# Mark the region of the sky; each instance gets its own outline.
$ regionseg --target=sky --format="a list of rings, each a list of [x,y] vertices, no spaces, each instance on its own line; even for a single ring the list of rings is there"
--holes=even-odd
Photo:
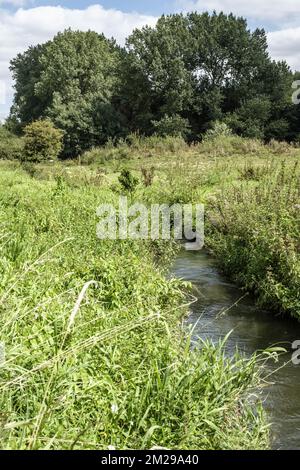
[[[300,70],[300,0],[149,0],[97,0],[62,0],[0,0],[0,121],[8,114],[13,94],[13,85],[9,69],[9,61],[19,53],[24,51],[31,45],[44,42],[53,37],[57,32],[69,27],[76,29],[86,30],[90,29],[103,33],[109,37],[114,36],[120,44],[124,44],[126,38],[134,28],[148,24],[154,26],[158,16],[170,13],[191,11],[223,11],[227,13],[232,12],[237,15],[247,17],[249,28],[262,27],[266,30],[271,56],[277,60],[286,60],[292,69]]]

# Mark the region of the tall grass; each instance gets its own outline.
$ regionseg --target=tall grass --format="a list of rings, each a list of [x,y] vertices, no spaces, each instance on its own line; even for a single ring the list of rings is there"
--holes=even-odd
[[[211,218],[214,222],[210,233],[209,242],[226,273],[231,276],[244,287],[254,292],[262,305],[278,312],[300,318],[300,247],[299,243],[300,227],[300,170],[298,161],[295,163],[287,161],[266,163],[262,166],[246,165],[240,172],[240,180],[231,188],[225,188],[211,204]]]
[[[248,361],[237,355],[234,359],[225,359],[222,343],[217,347],[205,342],[197,348],[191,348],[189,336],[181,329],[182,316],[187,312],[188,286],[177,280],[167,280],[157,262],[157,254],[162,251],[167,259],[175,253],[172,245],[127,241],[99,241],[95,234],[97,206],[102,202],[114,202],[117,196],[106,186],[99,188],[92,185],[71,186],[63,181],[37,181],[20,169],[0,172],[0,340],[6,348],[0,366],[0,444],[2,449],[65,449],[150,448],[155,445],[170,448],[199,449],[266,448],[268,441],[268,431],[259,403],[255,412],[248,399],[249,392],[259,381],[255,357]]]

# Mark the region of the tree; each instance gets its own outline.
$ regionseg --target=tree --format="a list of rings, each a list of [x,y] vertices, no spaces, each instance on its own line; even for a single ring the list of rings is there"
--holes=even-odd
[[[145,27],[140,30],[136,30],[127,40],[127,52],[123,54],[122,59],[120,99],[120,106],[128,120],[128,128],[132,131],[139,131],[147,135],[154,131],[151,121],[160,121],[165,115],[172,116],[179,114],[183,117],[188,117],[184,114],[189,110],[193,93],[191,73],[188,68],[190,44],[186,18],[182,15],[173,15],[169,16],[162,16],[158,21],[156,28]]]
[[[251,100],[262,96],[265,102],[269,102],[272,109],[263,125],[259,122],[253,124],[253,133],[256,126],[263,138],[270,120],[279,121],[287,102],[286,90],[290,77],[290,71],[286,64],[272,62],[269,56],[265,30],[258,29],[253,32],[249,30],[245,19],[223,14],[191,13],[186,15],[173,15],[161,17],[154,28],[146,27],[134,31],[127,41],[127,55],[124,59],[123,87],[120,101],[127,104],[128,127],[132,130],[139,130],[145,133],[154,132],[152,121],[160,121],[165,115],[172,116],[177,115],[184,119],[188,119],[192,130],[191,137],[195,138],[209,129],[214,121],[224,121],[227,115],[235,113],[249,101],[249,108]],[[242,108],[238,118],[245,116]],[[242,127],[247,128],[248,121]]]
[[[9,124],[14,131],[20,132],[23,127],[33,121],[42,117],[50,103],[50,95],[45,96],[43,101],[40,96],[36,96],[35,88],[40,78],[42,71],[42,66],[40,62],[40,58],[47,45],[36,45],[38,46],[31,47],[25,52],[22,54],[18,54],[16,58],[12,60],[10,68],[14,82],[14,86],[15,90],[14,99],[9,119]]]
[[[64,155],[69,157],[77,155],[85,149],[105,142],[112,132],[117,132],[117,128],[112,130],[111,121],[119,119],[110,102],[117,79],[115,71],[119,55],[118,49],[113,40],[108,40],[103,36],[91,31],[85,32],[66,30],[44,45],[31,48],[11,62],[11,68],[15,82],[16,92],[12,109],[12,114],[17,117],[22,128],[34,119],[50,118],[56,126],[64,131]],[[106,115],[111,115],[108,123]],[[29,83],[26,76],[29,71]],[[102,113],[106,117],[101,121]]]
[[[52,41],[30,48],[10,63],[16,90],[8,126],[20,132],[26,125],[35,120],[49,118],[56,126],[64,131],[63,157],[73,157],[92,147],[103,144],[110,138],[124,137],[133,132],[142,135],[180,133],[189,141],[200,139],[217,121],[229,124],[234,131],[241,135],[266,139],[277,138],[298,139],[299,113],[290,104],[291,86],[293,75],[286,63],[272,61],[269,56],[265,31],[261,29],[249,30],[245,19],[229,14],[188,13],[162,16],[155,26],[136,29],[128,39],[125,48],[118,48],[115,41],[91,31],[85,32],[67,30],[56,35]]]
[[[185,138],[189,134],[190,130],[190,126],[188,120],[183,118],[177,114],[171,116],[165,115],[158,121],[153,120],[152,123],[151,121],[155,134],[163,137],[170,136],[181,137]]]

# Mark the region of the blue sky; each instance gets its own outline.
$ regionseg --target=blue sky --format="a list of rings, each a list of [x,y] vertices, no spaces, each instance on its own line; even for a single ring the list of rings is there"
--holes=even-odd
[[[124,44],[126,38],[135,27],[139,28],[147,24],[154,26],[158,16],[163,13],[184,12],[193,10],[202,11],[222,10],[227,13],[232,12],[237,15],[247,17],[249,28],[264,27],[267,32],[270,52],[271,56],[277,60],[286,59],[292,68],[300,70],[300,0],[154,0],[150,1],[142,0],[15,0],[0,0],[0,120],[7,115],[13,95],[12,81],[9,70],[9,62],[16,54],[25,50],[31,45],[44,42],[52,37],[58,32],[68,27],[84,30],[91,29],[103,33],[109,37],[114,36],[120,44]]]
[[[99,2],[106,8],[113,8],[121,10],[125,12],[130,12],[134,11],[145,14],[154,15],[160,15],[163,13],[170,13],[176,9],[176,2],[164,0],[131,0],[127,1],[121,0],[103,0]],[[94,1],[94,2],[87,0],[67,0],[61,1],[37,0],[33,3],[36,5],[61,5],[65,6],[69,8],[85,8],[90,5],[98,2]]]

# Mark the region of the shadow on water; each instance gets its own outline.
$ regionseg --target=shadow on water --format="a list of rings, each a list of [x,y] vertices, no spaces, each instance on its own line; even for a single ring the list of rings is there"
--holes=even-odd
[[[217,269],[215,260],[204,250],[191,252],[182,250],[175,261],[171,271],[172,276],[193,282],[198,301],[191,306],[191,313],[188,320],[189,324],[196,325],[194,332],[195,339],[199,337],[217,342],[232,330],[226,348],[227,354],[233,355],[237,348],[248,356],[259,350],[263,350],[276,344],[287,349],[289,353],[279,356],[279,362],[268,361],[267,373],[277,370],[271,378],[272,385],[265,389],[265,407],[272,423],[272,445],[274,449],[295,449],[300,450],[300,365],[296,366],[290,362],[292,354],[291,344],[296,340],[300,340],[300,325],[294,321],[277,317],[255,306],[254,300],[249,296],[243,297],[243,292],[223,277]],[[231,307],[241,298],[237,305]]]

